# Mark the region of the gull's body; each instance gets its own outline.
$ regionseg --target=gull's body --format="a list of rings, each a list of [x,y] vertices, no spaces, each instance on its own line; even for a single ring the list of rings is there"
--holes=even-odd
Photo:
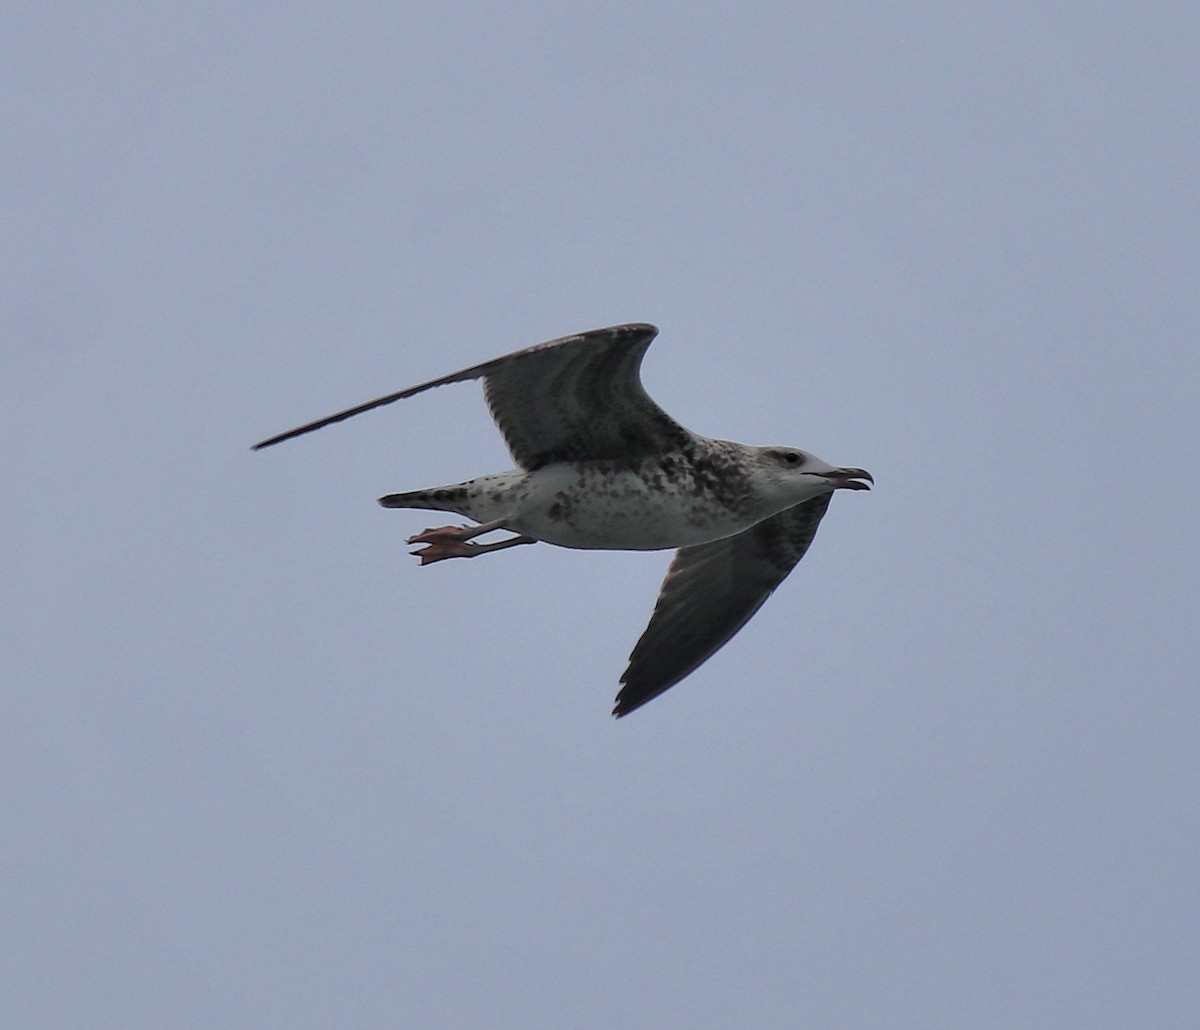
[[[641,360],[658,330],[636,322],[551,341],[364,404],[264,441],[261,448],[440,385],[483,378],[487,403],[519,468],[439,488],[389,495],[380,500],[385,507],[433,509],[465,515],[481,525],[428,530],[409,540],[429,545],[418,552],[423,564],[541,541],[569,548],[637,550],[680,548],[664,582],[652,621],[631,656],[613,714],[625,715],[675,684],[724,645],[756,611],[804,554],[836,488],[866,489],[870,475],[858,468],[837,468],[795,448],[755,447],[702,437],[679,426],[647,396],[638,378]],[[519,535],[483,546],[468,541],[500,528]]]

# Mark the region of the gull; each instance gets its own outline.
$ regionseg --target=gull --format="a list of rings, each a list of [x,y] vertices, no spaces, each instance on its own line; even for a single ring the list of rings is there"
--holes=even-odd
[[[266,439],[253,447],[256,451],[442,385],[483,379],[485,400],[518,468],[446,486],[387,495],[378,500],[385,507],[450,512],[474,520],[476,525],[432,527],[408,539],[422,566],[451,558],[468,558],[538,541],[573,549],[634,550],[676,549],[649,623],[631,654],[612,713],[619,718],[639,708],[689,675],[728,642],[764,603],[806,553],[835,490],[868,490],[874,478],[862,468],[832,466],[801,449],[781,446],[758,447],[700,436],[679,425],[648,396],[640,381],[640,363],[659,329],[647,323],[628,323],[565,336],[376,399]],[[487,544],[475,539],[501,529],[515,534]]]

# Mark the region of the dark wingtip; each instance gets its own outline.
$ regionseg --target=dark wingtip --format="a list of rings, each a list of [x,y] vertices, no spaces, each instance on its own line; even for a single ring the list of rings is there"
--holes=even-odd
[[[614,719],[620,719],[639,709],[664,691],[656,691],[648,695],[633,696],[626,684],[616,696],[611,714]]]
[[[301,430],[293,430],[267,439],[254,444],[250,449],[253,451],[258,451],[299,435],[311,430],[306,427]]]

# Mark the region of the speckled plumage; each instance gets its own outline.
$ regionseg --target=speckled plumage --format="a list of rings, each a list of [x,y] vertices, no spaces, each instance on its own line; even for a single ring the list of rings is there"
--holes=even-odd
[[[541,541],[572,548],[645,550],[678,547],[649,625],[633,651],[613,713],[619,716],[636,709],[686,676],[728,641],[764,602],[806,552],[835,488],[866,489],[870,475],[858,468],[835,468],[797,449],[750,446],[702,437],[681,427],[649,398],[639,380],[640,363],[658,329],[636,323],[595,330],[541,344],[358,406],[261,442],[262,448],[441,385],[482,378],[487,404],[519,468],[453,485],[385,496],[383,506],[451,511],[478,521],[481,526],[427,530],[411,540],[429,545],[419,553],[423,564],[451,557],[468,557],[513,545]],[[504,528],[520,535],[495,544],[476,545],[471,538]]]

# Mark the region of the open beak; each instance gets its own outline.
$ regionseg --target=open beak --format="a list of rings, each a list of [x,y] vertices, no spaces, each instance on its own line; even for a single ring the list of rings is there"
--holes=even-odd
[[[823,475],[831,483],[834,489],[869,490],[874,481],[870,473],[863,469],[857,468],[837,468]]]

